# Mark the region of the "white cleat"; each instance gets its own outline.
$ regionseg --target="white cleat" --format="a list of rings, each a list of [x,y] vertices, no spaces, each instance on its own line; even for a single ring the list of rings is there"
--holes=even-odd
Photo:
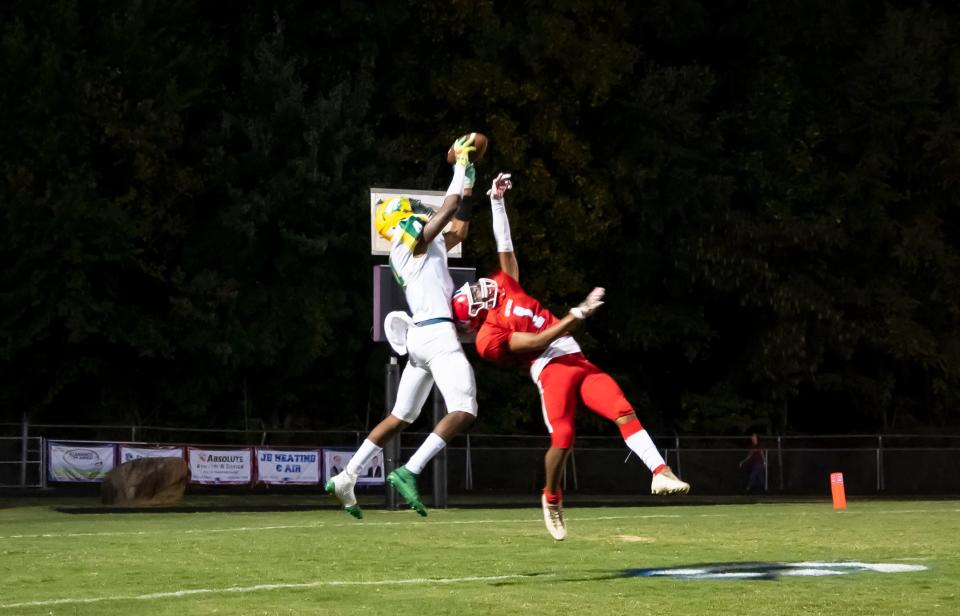
[[[348,514],[360,520],[363,516],[362,512],[357,504],[354,489],[357,479],[357,475],[349,473],[345,470],[328,480],[325,486],[325,491],[334,495],[340,502]]]
[[[687,494],[690,490],[690,485],[676,477],[668,466],[652,478],[651,487],[651,494],[657,495],[678,494]]]
[[[566,536],[566,528],[563,514],[562,501],[555,504],[548,503],[545,495],[542,495],[542,506],[545,524],[552,537],[556,540],[563,540]]]

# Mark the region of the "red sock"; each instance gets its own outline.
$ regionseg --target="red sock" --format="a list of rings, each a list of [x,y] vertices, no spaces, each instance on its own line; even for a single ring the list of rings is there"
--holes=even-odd
[[[543,493],[546,499],[549,504],[555,504],[559,503],[562,499],[562,490],[558,489],[557,492],[551,492],[546,488],[544,488]]]
[[[652,474],[655,476],[657,475],[667,468],[667,464],[661,464],[654,469]]]
[[[638,419],[634,418],[618,426],[624,440],[643,429],[642,425]]]

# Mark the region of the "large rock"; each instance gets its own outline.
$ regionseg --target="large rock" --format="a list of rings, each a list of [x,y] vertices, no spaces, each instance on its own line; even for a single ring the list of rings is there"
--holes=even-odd
[[[124,506],[152,506],[176,504],[182,497],[189,479],[189,470],[186,462],[182,458],[167,457],[163,458],[143,458],[131,460],[116,467],[107,473],[101,487],[101,501],[105,504]]]

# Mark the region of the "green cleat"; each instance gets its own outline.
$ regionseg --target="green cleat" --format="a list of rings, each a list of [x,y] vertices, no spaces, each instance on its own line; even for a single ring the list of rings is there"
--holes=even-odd
[[[354,488],[356,481],[356,476],[347,473],[345,470],[327,481],[324,487],[326,492],[334,495],[341,503],[344,507],[345,511],[353,517],[358,519],[362,519],[363,515],[362,511],[358,505],[354,493]]]
[[[421,516],[427,516],[427,511],[420,498],[416,483],[416,475],[404,467],[399,467],[388,475],[387,480],[400,494],[409,505],[413,509]]]

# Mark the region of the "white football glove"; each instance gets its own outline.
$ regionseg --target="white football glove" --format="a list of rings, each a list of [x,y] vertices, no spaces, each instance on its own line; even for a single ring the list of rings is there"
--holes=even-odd
[[[506,191],[512,188],[511,174],[502,172],[493,180],[491,189],[486,192],[492,199],[503,200]]]
[[[583,301],[577,306],[570,309],[570,314],[579,319],[585,319],[598,309],[604,303],[602,299],[605,293],[605,288],[598,287],[593,289]]]

